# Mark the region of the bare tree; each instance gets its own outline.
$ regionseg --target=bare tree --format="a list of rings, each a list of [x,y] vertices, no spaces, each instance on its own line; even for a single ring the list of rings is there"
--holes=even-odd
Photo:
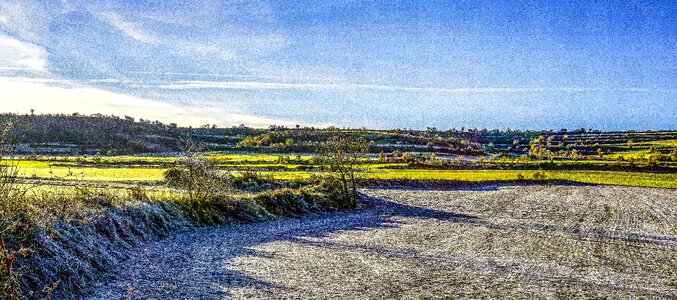
[[[365,156],[369,149],[369,144],[365,139],[352,137],[334,136],[320,146],[319,150],[321,162],[329,166],[330,172],[330,176],[338,183],[339,195],[341,202],[350,207],[356,207],[359,195],[357,190],[358,188],[359,174],[358,165]]]
[[[165,178],[169,185],[185,189],[188,193],[190,201],[203,201],[218,193],[230,189],[230,184],[226,176],[219,173],[213,162],[202,157],[203,147],[190,139],[186,138],[179,143],[182,151],[182,156],[177,161],[176,166],[170,169],[165,172]]]

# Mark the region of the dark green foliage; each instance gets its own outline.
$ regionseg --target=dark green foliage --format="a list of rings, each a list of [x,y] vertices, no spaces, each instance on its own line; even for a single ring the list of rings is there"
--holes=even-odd
[[[183,137],[188,136],[199,142],[208,143],[215,149],[233,146],[240,140],[239,136],[260,134],[261,130],[242,126],[230,128],[215,128],[211,127],[192,128],[178,127],[174,124],[164,124],[160,122],[126,117],[110,116],[98,114],[88,116],[76,114],[70,115],[61,114],[55,115],[30,115],[0,114],[0,125],[11,119],[14,123],[14,129],[18,134],[18,138],[30,148],[22,147],[21,151],[50,153],[87,154],[105,153],[110,154],[122,154],[176,151],[180,150],[179,142]]]
[[[333,176],[320,176],[311,180],[319,189],[325,196],[330,203],[337,208],[346,209],[354,208],[357,204],[356,202],[359,195],[353,195],[350,192],[346,193],[343,184]]]

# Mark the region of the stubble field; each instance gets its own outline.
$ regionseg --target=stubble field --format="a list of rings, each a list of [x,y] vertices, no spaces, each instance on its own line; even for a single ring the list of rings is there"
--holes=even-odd
[[[134,259],[111,274],[111,282],[100,287],[93,298],[106,299],[110,296],[125,294],[153,298],[190,298],[221,299],[225,297],[242,298],[341,298],[364,299],[403,298],[661,298],[675,299],[677,291],[677,190],[648,188],[602,186],[491,186],[478,189],[441,191],[365,189],[370,208],[360,211],[328,214],[302,219],[273,221],[264,223],[200,229],[150,244]]]

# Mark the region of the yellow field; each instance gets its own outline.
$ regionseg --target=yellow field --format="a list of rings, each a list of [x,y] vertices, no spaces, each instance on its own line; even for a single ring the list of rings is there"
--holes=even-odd
[[[163,172],[167,169],[157,168],[138,168],[90,167],[48,167],[32,166],[28,167],[20,166],[20,176],[28,178],[56,178],[78,180],[103,181],[154,181],[163,179]]]
[[[611,171],[594,171],[590,170],[580,171],[568,171],[545,171],[546,179],[551,180],[563,180],[583,183],[598,184],[621,185],[654,187],[677,188],[677,174],[673,173],[657,173],[635,172]],[[536,171],[530,170],[380,170],[380,171],[369,173],[366,178],[390,180],[391,179],[416,180],[448,180],[473,182],[494,181],[512,181],[517,180],[518,174],[522,174],[525,178],[531,179]]]
[[[20,168],[20,176],[26,178],[55,178],[59,179],[110,182],[153,182],[163,180],[163,174],[167,168],[156,165],[126,165],[117,167],[110,162],[143,162],[170,163],[177,158],[139,157],[112,157],[103,159],[97,164],[90,165],[76,164],[74,160],[66,159],[56,163],[50,163],[43,161],[20,160],[18,164]],[[477,182],[487,182],[516,181],[520,174],[527,180],[531,179],[536,171],[530,170],[436,170],[406,169],[407,165],[399,163],[391,164],[369,164],[363,166],[364,177],[368,179],[395,180],[443,180]],[[677,173],[657,173],[613,171],[571,170],[561,171],[545,171],[547,180],[563,180],[584,183],[677,188]],[[242,170],[260,168],[280,168],[280,170],[270,171],[263,169],[261,173],[271,175],[279,179],[299,179],[308,178],[313,172],[296,170],[300,165],[277,163],[277,156],[266,154],[218,154],[207,156],[217,161],[219,165]],[[301,158],[308,161],[311,156],[305,156]]]

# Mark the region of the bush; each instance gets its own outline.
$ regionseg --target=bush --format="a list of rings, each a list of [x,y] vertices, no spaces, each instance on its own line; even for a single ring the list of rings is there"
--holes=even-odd
[[[178,165],[167,170],[164,174],[165,180],[170,187],[172,187],[186,190],[191,201],[199,201],[214,195],[226,192],[232,189],[232,183],[228,175],[220,174],[212,164],[206,161],[198,159],[192,160],[182,160]]]
[[[232,185],[230,181],[230,176],[221,174],[212,162],[198,156],[199,147],[189,140],[184,142],[183,148],[183,157],[178,160],[175,166],[165,171],[164,176],[166,181],[169,186],[187,190],[190,201],[203,201],[212,196],[226,192],[232,189]]]
[[[252,170],[247,170],[238,174],[231,174],[230,179],[233,186],[239,189],[244,190],[250,192],[262,192],[260,191],[276,188],[278,187],[275,180],[272,175],[265,175],[259,172]]]
[[[537,181],[542,181],[546,179],[546,173],[542,170],[539,169],[539,170],[534,173],[533,175],[533,179]]]
[[[344,190],[341,182],[332,176],[319,176],[313,174],[307,183],[308,186],[312,186],[322,194],[330,206],[339,209],[347,209],[354,208],[356,204],[352,204],[354,200],[344,193]]]
[[[14,269],[14,262],[21,256],[25,256],[29,253],[29,248],[24,248],[14,247],[7,242],[7,236],[12,234],[17,228],[27,224],[22,212],[24,208],[24,200],[28,188],[18,186],[17,181],[19,172],[18,163],[10,158],[14,152],[16,141],[12,136],[12,123],[4,124],[4,129],[0,134],[0,295],[2,299],[17,299],[22,294],[19,281],[19,276]]]
[[[273,215],[287,217],[295,217],[309,213],[321,211],[324,209],[323,205],[317,201],[319,199],[318,195],[313,194],[307,190],[303,189],[298,190],[286,189],[280,189],[276,190],[268,191],[258,194],[255,198],[256,203]]]

